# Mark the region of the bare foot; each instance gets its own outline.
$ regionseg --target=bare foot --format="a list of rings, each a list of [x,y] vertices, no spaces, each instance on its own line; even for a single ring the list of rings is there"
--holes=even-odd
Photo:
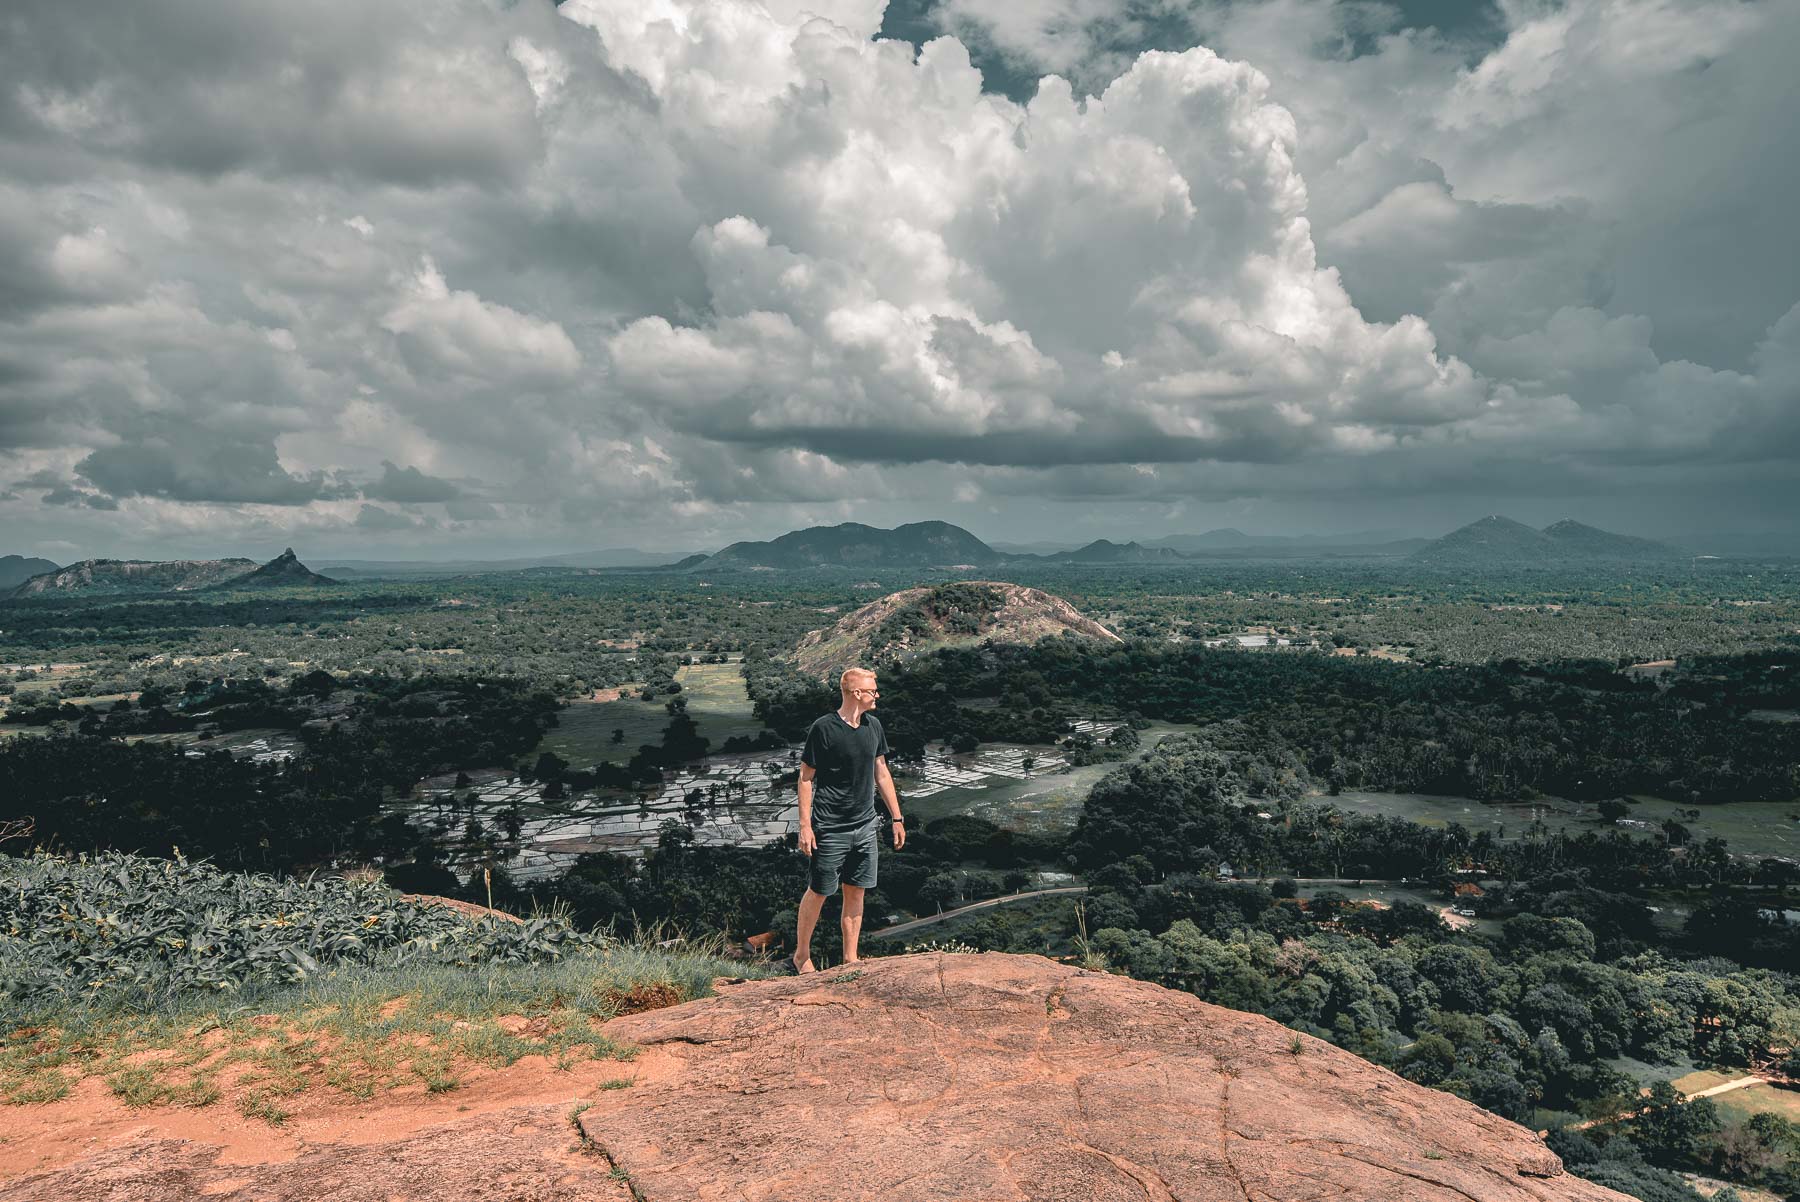
[[[802,975],[817,972],[813,964],[810,957],[802,961],[789,957],[794,966],[797,975]]]

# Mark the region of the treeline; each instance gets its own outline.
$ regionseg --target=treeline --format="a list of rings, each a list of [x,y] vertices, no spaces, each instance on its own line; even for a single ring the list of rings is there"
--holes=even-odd
[[[380,822],[381,783],[362,772],[308,762],[258,763],[220,750],[192,756],[177,746],[69,735],[14,739],[0,745],[0,823],[28,823],[33,844],[64,852],[115,850],[167,857],[179,853],[233,870],[285,872],[348,855],[362,857],[411,848],[412,838],[401,821]],[[30,848],[14,843],[10,848],[22,853]]]
[[[365,673],[343,681],[319,671],[297,679],[280,691],[259,682],[204,688],[168,701],[85,718],[78,733],[15,738],[0,744],[0,821],[30,822],[36,842],[65,852],[110,849],[211,858],[223,868],[286,871],[339,859],[405,855],[418,839],[398,817],[381,818],[383,796],[406,792],[422,776],[511,761],[531,750],[555,721],[556,697],[518,681],[428,677],[401,679]],[[242,725],[272,725],[294,730],[304,746],[290,761],[260,764],[205,747],[125,742],[113,735],[138,732],[137,722],[158,712],[185,723],[202,720],[226,730]]]
[[[1346,813],[1328,804],[1298,800],[1308,785],[1304,768],[1294,750],[1243,723],[1231,721],[1163,741],[1151,754],[1110,774],[1092,788],[1067,849],[1072,862],[1092,873],[1123,862],[1141,862],[1154,877],[1232,865],[1240,874],[1416,880],[1448,884],[1459,869],[1510,882],[1572,880],[1612,900],[1578,911],[1612,948],[1643,947],[1652,936],[1650,915],[1642,902],[1625,896],[1655,888],[1701,888],[1736,884],[1786,888],[1800,883],[1800,869],[1776,857],[1755,861],[1732,857],[1724,840],[1712,838],[1691,846],[1675,846],[1665,837],[1636,837],[1612,827],[1573,834],[1540,830],[1510,841],[1456,823],[1432,828],[1399,818]],[[1695,944],[1751,964],[1779,965],[1800,962],[1800,929],[1768,916],[1767,908],[1726,895],[1708,901],[1696,913]],[[1503,906],[1514,886],[1503,886],[1489,904]],[[1543,899],[1521,895],[1519,900],[1542,913]]]
[[[1800,724],[1746,722],[1745,707],[1720,696],[1705,705],[1590,665],[1529,666],[1516,663],[1428,670],[1412,665],[1310,654],[1266,654],[1142,643],[1108,647],[1062,638],[1027,647],[1003,646],[944,651],[883,673],[883,711],[894,713],[889,736],[940,738],[962,727],[1013,738],[1089,708],[1198,725],[1239,718],[1259,737],[1289,749],[1306,786],[1449,794],[1481,799],[1530,797],[1536,793],[1588,800],[1642,792],[1692,804],[1800,798]],[[993,698],[992,709],[956,704],[974,698]]]

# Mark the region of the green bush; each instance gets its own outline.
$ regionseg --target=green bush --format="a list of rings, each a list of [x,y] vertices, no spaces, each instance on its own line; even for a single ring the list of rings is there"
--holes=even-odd
[[[492,919],[473,921],[445,906],[412,904],[381,884],[334,878],[299,881],[219,871],[210,865],[113,853],[71,858],[39,853],[28,858],[0,859],[0,1014],[57,1009],[148,1010],[186,993],[230,993],[254,984],[294,984],[341,966],[537,964],[605,946],[605,937],[579,932],[558,915],[538,915],[521,922]]]

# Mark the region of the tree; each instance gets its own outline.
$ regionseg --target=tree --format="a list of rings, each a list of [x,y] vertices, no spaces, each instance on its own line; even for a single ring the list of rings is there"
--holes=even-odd
[[[1715,1105],[1710,1098],[1687,1101],[1670,1082],[1660,1081],[1652,1086],[1644,1112],[1632,1121],[1632,1137],[1649,1161],[1668,1168],[1699,1166],[1707,1142],[1720,1131],[1720,1119]]]
[[[949,905],[961,899],[961,883],[957,875],[951,872],[940,872],[928,877],[918,890],[919,899],[922,905],[934,907],[940,912]]]

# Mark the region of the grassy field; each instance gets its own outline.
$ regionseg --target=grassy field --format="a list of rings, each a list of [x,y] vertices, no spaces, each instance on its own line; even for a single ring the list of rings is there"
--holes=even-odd
[[[1552,798],[1531,801],[1485,803],[1462,797],[1354,791],[1315,800],[1349,812],[1400,817],[1435,828],[1454,821],[1473,831],[1486,829],[1513,839],[1522,836],[1534,819],[1541,819],[1551,830],[1596,830],[1603,825],[1594,806]],[[1697,841],[1713,835],[1724,838],[1733,854],[1800,856],[1800,802],[1741,802],[1689,807],[1653,797],[1638,797],[1626,819],[1659,827],[1662,821],[1672,817],[1688,828]],[[1636,834],[1650,833],[1643,828],[1621,827]],[[1697,820],[1685,816],[1692,808],[1700,811]]]
[[[1794,1123],[1800,1123],[1800,1090],[1787,1090],[1764,1084],[1719,1094],[1712,1099],[1724,1118],[1746,1119],[1757,1113],[1774,1113]]]
[[[538,746],[539,751],[551,751],[579,768],[598,763],[624,763],[642,745],[659,743],[668,718],[661,702],[646,702],[631,697],[607,702],[573,701],[558,713],[558,726],[548,732]],[[613,742],[613,736],[616,729],[625,731],[623,741]]]
[[[1671,1079],[1671,1085],[1685,1093],[1690,1094],[1735,1080],[1747,1074],[1740,1072],[1727,1072],[1711,1070],[1699,1070]]]
[[[1773,1113],[1793,1122],[1800,1122],[1800,1090],[1781,1089],[1767,1083],[1724,1092],[1710,1098],[1725,1119],[1745,1119],[1757,1113]],[[1746,1072],[1735,1070],[1700,1070],[1673,1079],[1672,1085],[1686,1093],[1693,1093],[1743,1077]]]
[[[641,744],[658,744],[668,720],[664,698],[647,702],[629,694],[614,701],[573,701],[559,713],[559,726],[547,733],[537,749],[552,751],[578,768],[598,763],[625,763]],[[715,749],[732,736],[756,736],[763,728],[753,715],[739,663],[683,666],[676,676],[700,732]],[[624,730],[623,741],[614,742],[614,731]]]

